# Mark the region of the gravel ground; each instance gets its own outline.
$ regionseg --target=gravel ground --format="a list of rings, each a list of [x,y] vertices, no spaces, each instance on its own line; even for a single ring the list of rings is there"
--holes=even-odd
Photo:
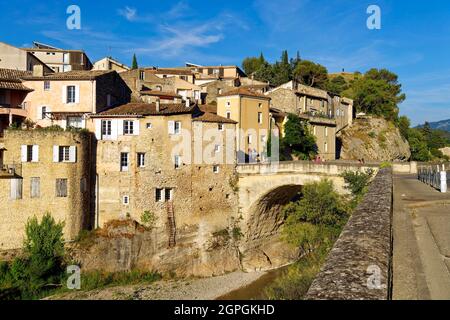
[[[207,278],[183,280],[163,280],[147,285],[138,285],[113,287],[83,292],[83,291],[67,293],[47,298],[55,300],[152,300],[213,300],[230,292],[252,283],[265,274],[265,272],[259,272],[245,273],[241,271],[238,271],[224,275],[215,277]]]

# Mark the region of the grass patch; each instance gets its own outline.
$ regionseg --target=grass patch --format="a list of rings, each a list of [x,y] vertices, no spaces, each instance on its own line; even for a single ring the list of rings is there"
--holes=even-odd
[[[94,271],[86,273],[81,273],[81,291],[87,291],[108,287],[129,285],[146,284],[152,283],[161,279],[161,275],[155,272],[149,272],[137,270],[126,272],[114,272],[114,273],[99,271]]]

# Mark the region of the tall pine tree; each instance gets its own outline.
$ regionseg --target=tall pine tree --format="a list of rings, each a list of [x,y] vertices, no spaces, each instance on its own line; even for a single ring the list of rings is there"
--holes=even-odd
[[[136,56],[134,53],[132,61],[132,69],[138,69],[138,65]]]

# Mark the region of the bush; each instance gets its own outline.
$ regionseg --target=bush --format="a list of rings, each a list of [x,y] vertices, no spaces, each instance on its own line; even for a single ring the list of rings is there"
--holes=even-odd
[[[347,201],[335,191],[332,182],[327,180],[321,180],[323,181],[307,184],[303,187],[301,200],[287,204],[283,209],[286,220],[283,230],[283,237],[287,242],[299,247],[306,252],[313,250],[320,242],[328,242],[338,234],[348,218],[349,207]]]
[[[346,184],[345,188],[349,190],[355,198],[356,197],[363,195],[366,191],[374,172],[372,169],[369,169],[365,172],[358,172],[348,171],[344,172],[341,176],[343,177]]]
[[[156,222],[156,217],[154,213],[149,211],[144,211],[144,212],[141,216],[141,223],[148,228],[153,228]]]
[[[13,260],[11,264],[7,266],[3,264],[1,268],[0,291],[12,292],[19,295],[11,298],[34,299],[39,298],[52,288],[59,286],[64,275],[64,260],[63,223],[56,223],[49,213],[46,213],[39,224],[37,217],[32,218],[27,222],[26,229],[26,238],[24,241],[23,255]]]

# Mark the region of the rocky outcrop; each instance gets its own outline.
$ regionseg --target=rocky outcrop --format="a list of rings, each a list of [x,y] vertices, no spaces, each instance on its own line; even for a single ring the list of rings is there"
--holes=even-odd
[[[147,229],[132,219],[110,221],[101,229],[94,231],[71,245],[69,250],[72,260],[80,263],[82,271],[100,270],[108,272],[129,271],[134,269],[171,274],[175,274],[182,277],[187,276],[200,276],[204,277],[223,274],[240,269],[239,253],[233,244],[233,240],[227,229],[213,234],[201,235],[200,225],[177,229],[177,243],[175,247],[169,247],[167,234],[156,229],[151,230]]]
[[[339,158],[345,160],[351,160],[360,159],[378,161],[408,161],[411,155],[409,144],[401,135],[398,129],[392,123],[380,118],[373,118],[369,117],[364,119],[356,119],[351,127],[342,130],[338,137],[340,151],[338,147]]]

